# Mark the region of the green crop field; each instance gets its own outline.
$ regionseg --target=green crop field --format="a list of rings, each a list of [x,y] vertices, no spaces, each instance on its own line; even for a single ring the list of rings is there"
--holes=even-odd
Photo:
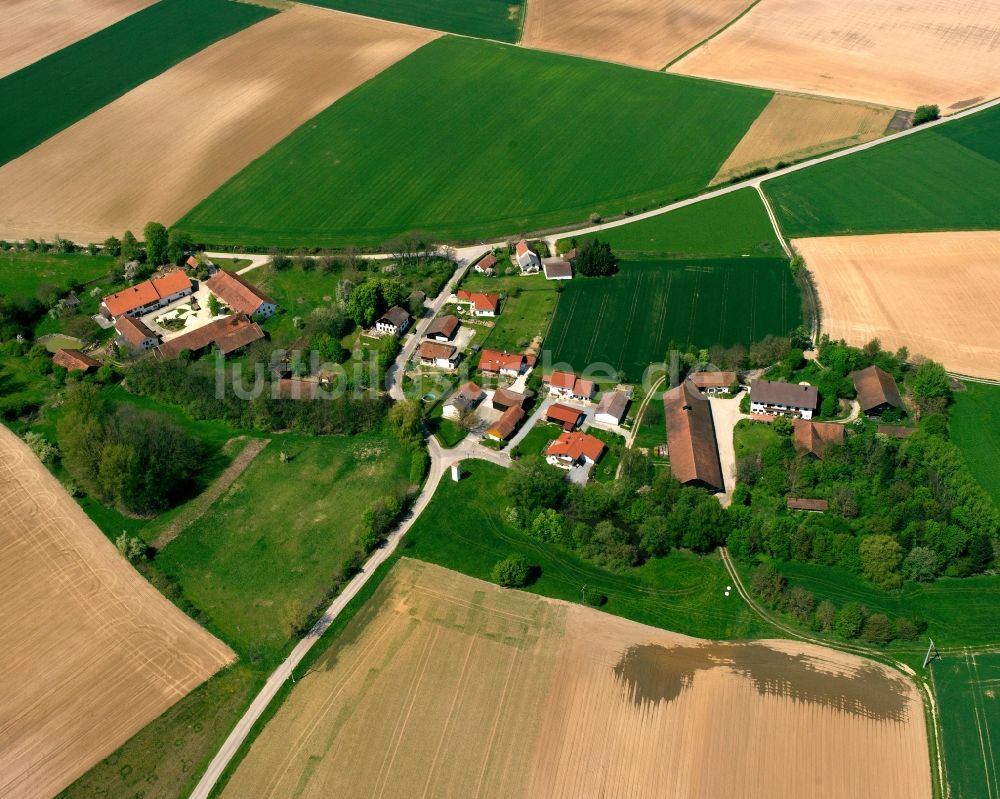
[[[425,46],[319,114],[200,203],[177,224],[203,242],[257,245],[316,246],[378,245],[405,231],[421,230],[444,240],[475,240],[586,220],[592,212],[608,215],[659,205],[702,189],[768,101],[770,92],[663,74],[477,40],[444,37]]]
[[[161,0],[153,5],[0,80],[0,105],[3,109],[4,123],[0,127],[0,163],[4,163],[26,152],[46,139],[209,45],[273,14],[273,10],[254,5],[223,0]]]
[[[781,248],[760,197],[755,190],[747,188],[654,217],[607,230],[590,237],[609,242],[617,255],[631,258],[658,257],[723,257],[749,255],[781,255]]]
[[[955,393],[955,402],[951,417],[951,438],[960,448],[975,478],[991,496],[996,504],[1000,506],[1000,386],[968,382],[965,391]]]
[[[786,334],[801,323],[800,295],[787,261],[779,258],[730,259],[623,262],[619,274],[611,278],[577,278],[569,282],[561,296],[546,344],[554,360],[580,370],[594,363],[603,363],[623,372],[628,381],[638,382],[649,363],[663,362],[670,347],[747,345],[769,334]]]
[[[980,799],[997,796],[1000,791],[1000,668],[1000,653],[973,655],[946,655],[934,661],[932,668],[933,680],[940,716],[947,779],[951,792],[951,799]]]
[[[30,299],[36,297],[40,289],[47,285],[55,287],[61,292],[68,292],[75,283],[85,284],[105,276],[114,262],[113,257],[76,254],[34,253],[7,251],[0,253],[0,295],[13,299]]]
[[[409,458],[392,439],[375,434],[346,438],[285,435],[274,439],[225,495],[156,557],[156,564],[179,583],[187,599],[210,616],[213,629],[236,650],[269,660],[283,651],[294,630],[323,597],[354,548],[362,516],[376,498],[405,491],[409,482]],[[282,450],[291,457],[287,463],[279,462]]]
[[[994,108],[887,144],[763,183],[763,187],[771,200],[784,234],[791,237],[918,231],[992,229],[1000,228],[1000,108]]]
[[[537,580],[525,590],[542,595],[579,603],[584,584],[589,595],[605,595],[608,601],[601,609],[626,618],[691,635],[714,639],[766,637],[777,635],[736,596],[724,597],[728,574],[718,556],[698,556],[680,550],[622,574],[606,571],[554,546],[541,543],[508,526],[502,518],[506,502],[501,487],[504,476],[503,468],[486,462],[466,461],[463,465],[464,477],[460,482],[442,481],[430,505],[405,536],[402,554],[438,564],[487,581],[494,563],[517,551],[542,570]]]
[[[313,4],[353,13],[469,36],[485,38],[508,42],[516,42],[520,37],[524,8],[524,0],[316,0]]]

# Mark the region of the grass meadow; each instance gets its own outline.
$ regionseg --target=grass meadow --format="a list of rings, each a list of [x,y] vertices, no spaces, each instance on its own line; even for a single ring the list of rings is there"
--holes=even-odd
[[[490,348],[515,352],[524,350],[536,336],[544,336],[549,327],[558,300],[557,283],[546,279],[541,275],[499,275],[495,277],[487,277],[471,273],[463,280],[461,289],[502,294],[506,296],[500,316],[495,319],[494,327],[483,337],[483,333],[477,333],[474,343]]]
[[[611,573],[581,559],[574,554],[540,542],[508,526],[502,518],[506,501],[502,491],[503,468],[486,462],[466,461],[463,467],[465,476],[460,482],[442,481],[431,503],[404,538],[402,554],[437,564],[488,581],[493,564],[517,551],[542,570],[537,580],[525,589],[541,595],[574,602],[581,601],[581,590],[585,585],[588,596],[606,595],[605,611],[636,621],[699,637],[736,639],[775,636],[776,632],[763,622],[736,595],[724,597],[728,574],[716,555],[701,557],[681,550],[622,574]]]
[[[994,108],[955,122],[922,132],[879,147],[766,182],[762,185],[773,204],[784,234],[792,237],[920,231],[994,229],[1000,226],[1000,126],[1000,108]]]
[[[940,715],[946,771],[951,799],[978,799],[995,796],[1000,785],[1000,773],[995,748],[1000,742],[1000,653],[973,655],[946,655],[934,661],[931,670]]]
[[[754,189],[748,188],[651,218],[604,231],[592,237],[609,242],[618,256],[637,259],[648,257],[726,257],[747,255],[756,256],[780,256],[782,251],[760,197]]]
[[[281,655],[295,629],[323,598],[354,549],[363,514],[376,499],[388,494],[402,494],[409,485],[409,458],[391,438],[375,434],[344,438],[289,435],[277,436],[228,491],[207,512],[157,555],[156,564],[181,586],[185,596],[212,619],[211,628],[239,652],[269,662]],[[282,450],[291,457],[288,463],[279,462]]]
[[[562,294],[546,344],[555,361],[569,364],[577,371],[600,361],[624,373],[626,380],[638,383],[649,364],[663,361],[670,347],[747,345],[769,334],[784,334],[801,324],[800,295],[786,260],[779,258],[728,259],[622,262],[619,274],[610,278],[577,278],[569,282]]]
[[[62,292],[68,292],[75,283],[85,284],[103,277],[107,274],[115,259],[109,256],[94,256],[78,254],[36,253],[10,251],[0,252],[0,295],[13,299],[33,299],[46,284],[57,288]]]
[[[272,246],[376,246],[403,232],[417,230],[445,240],[476,240],[587,220],[592,213],[608,215],[655,206],[702,190],[770,98],[770,92],[640,70],[477,40],[446,37],[426,45],[319,114],[200,203],[177,224],[203,242]]]
[[[524,11],[524,0],[316,0],[313,4],[339,10],[453,33],[515,43],[520,37]]]
[[[225,0],[162,0],[86,38],[48,56],[0,80],[0,105],[4,110],[4,124],[0,126],[0,164],[11,160],[153,77],[218,40],[229,36],[275,13],[262,6]]]
[[[951,415],[951,438],[961,450],[973,475],[1000,507],[1000,386],[968,382],[965,391],[955,393],[954,406]]]

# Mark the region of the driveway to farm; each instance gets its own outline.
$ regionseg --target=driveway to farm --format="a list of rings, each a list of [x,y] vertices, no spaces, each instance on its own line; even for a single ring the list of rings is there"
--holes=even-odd
[[[740,401],[744,392],[741,392],[731,399],[709,398],[719,453],[725,491],[718,496],[723,508],[730,505],[736,481],[736,461],[734,441],[734,429],[738,420],[750,417],[740,412]]]

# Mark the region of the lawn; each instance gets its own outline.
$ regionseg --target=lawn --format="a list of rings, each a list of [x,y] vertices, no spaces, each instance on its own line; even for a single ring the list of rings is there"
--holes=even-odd
[[[954,409],[951,414],[951,438],[962,451],[972,473],[977,480],[990,495],[996,504],[1000,505],[1000,386],[968,382],[965,391],[954,393]]]
[[[628,382],[639,382],[650,363],[662,363],[671,348],[747,345],[769,334],[786,334],[801,323],[800,295],[786,260],[778,258],[729,259],[622,262],[620,273],[612,278],[577,278],[569,282],[561,297],[546,344],[555,361],[570,364],[577,372],[599,362],[623,373]]]
[[[260,657],[267,663],[282,654],[295,629],[326,595],[353,549],[363,514],[378,497],[405,492],[409,483],[409,458],[393,440],[377,434],[347,438],[288,435],[276,437],[225,495],[156,557],[156,564],[182,587],[185,597],[209,616],[212,629],[244,656]],[[291,456],[288,463],[280,463],[282,451]]]
[[[591,427],[586,432],[590,435],[601,440],[608,446],[601,459],[591,471],[591,478],[600,482],[614,482],[616,473],[625,445],[625,439],[620,435]]]
[[[544,336],[550,325],[559,296],[556,282],[546,280],[542,275],[526,275],[498,276],[490,278],[472,273],[463,281],[462,288],[471,291],[500,293],[506,296],[500,316],[496,319],[494,328],[482,339],[478,333],[474,343],[503,351],[519,352],[524,350],[536,336]]]
[[[115,259],[109,256],[93,256],[81,254],[67,254],[16,252],[12,251],[0,252],[0,295],[13,299],[35,299],[40,289],[48,285],[58,289],[60,293],[66,293],[76,284],[86,284],[106,276]]]
[[[865,151],[763,183],[774,207],[784,234],[793,237],[917,231],[996,229],[1000,223],[997,212],[1000,200],[1000,108],[993,109]]]
[[[701,191],[772,95],[766,91],[663,74],[477,40],[446,37],[426,45],[319,114],[200,203],[177,224],[203,242],[272,246],[376,246],[403,232],[419,230],[444,240],[475,240],[586,220],[593,213],[608,215],[655,206]]]
[[[508,42],[516,42],[520,37],[524,8],[524,0],[317,0],[313,4],[340,10],[453,33]]]
[[[610,243],[616,254],[627,258],[664,257],[716,257],[781,255],[781,248],[759,196],[755,190],[748,188],[657,216],[600,232],[593,237]]]
[[[770,424],[741,419],[737,424],[734,431],[734,440],[735,452],[737,459],[750,455],[760,455],[771,443],[776,443],[780,440]]]
[[[494,563],[514,552],[523,553],[530,562],[542,569],[538,579],[526,590],[551,597],[579,603],[584,585],[589,597],[606,596],[605,611],[646,624],[711,639],[765,637],[778,635],[735,595],[723,596],[728,574],[716,555],[702,557],[678,551],[620,575],[606,571],[568,552],[536,541],[508,526],[502,519],[506,501],[501,488],[505,473],[501,466],[479,461],[466,461],[463,467],[465,477],[461,482],[442,481],[432,502],[403,539],[404,555],[432,562],[487,581]]]
[[[6,163],[141,84],[211,44],[271,15],[275,11],[256,5],[219,0],[162,0],[88,37],[50,55],[0,80],[0,107],[4,107],[4,123],[0,128],[0,163]]]
[[[668,387],[664,384],[655,392],[655,396],[650,399],[640,420],[634,443],[635,448],[642,448],[650,450],[650,456],[655,447],[666,443],[665,411],[662,398],[663,394]],[[641,401],[636,399],[636,405]]]
[[[951,792],[951,799],[978,799],[995,796],[1000,782],[995,746],[1000,743],[1000,694],[997,689],[1000,684],[1000,653],[973,655],[947,655],[933,661],[932,676],[940,715],[947,779]]]
[[[541,456],[549,443],[559,437],[561,429],[554,425],[539,420],[516,447],[521,457]]]

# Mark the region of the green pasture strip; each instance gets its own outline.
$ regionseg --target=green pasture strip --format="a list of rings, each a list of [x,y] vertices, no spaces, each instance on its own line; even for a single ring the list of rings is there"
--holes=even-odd
[[[75,283],[85,284],[105,276],[115,260],[108,256],[95,256],[71,253],[31,253],[10,251],[0,252],[0,295],[13,299],[35,299],[40,289],[47,285],[55,286],[63,293],[69,291]]]
[[[951,436],[955,444],[960,448],[973,475],[1000,507],[1000,386],[967,382],[965,391],[955,393],[953,409],[951,415]]]

